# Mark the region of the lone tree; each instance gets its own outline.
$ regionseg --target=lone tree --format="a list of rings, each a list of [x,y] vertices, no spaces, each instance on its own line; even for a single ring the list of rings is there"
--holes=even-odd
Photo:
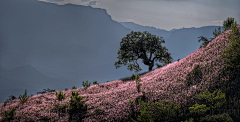
[[[138,59],[142,59],[144,64],[149,66],[149,71],[151,71],[154,65],[154,61],[158,61],[166,64],[169,63],[171,63],[172,59],[173,58],[169,55],[171,54],[165,51],[169,50],[165,48],[167,47],[163,47],[162,48],[161,43],[165,43],[164,39],[162,37],[160,38],[150,34],[149,32],[145,31],[143,33],[139,32],[133,32],[132,30],[132,32],[125,37],[124,37],[120,43],[120,49],[118,52],[119,56],[116,58],[120,59],[116,62],[115,63],[116,69],[120,67],[121,67],[122,63],[124,66],[128,64],[128,70],[132,71],[133,69],[136,70],[135,72],[141,71],[142,70],[137,62]],[[130,64],[130,62],[133,62],[133,64]],[[153,56],[154,53],[154,58]],[[149,57],[148,55],[149,53]]]

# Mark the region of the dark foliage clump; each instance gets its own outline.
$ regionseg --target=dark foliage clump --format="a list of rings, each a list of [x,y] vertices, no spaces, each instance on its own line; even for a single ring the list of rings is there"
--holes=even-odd
[[[39,94],[42,94],[50,92],[55,92],[55,89],[52,90],[48,88],[46,91],[46,89],[42,89],[45,90],[41,92],[37,92],[37,96]]]

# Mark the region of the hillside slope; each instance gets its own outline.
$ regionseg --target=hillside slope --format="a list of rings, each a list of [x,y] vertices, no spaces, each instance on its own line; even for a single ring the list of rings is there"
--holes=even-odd
[[[225,48],[231,44],[225,40],[228,34],[232,31],[228,30],[215,38],[205,47],[200,48],[184,58],[160,68],[158,68],[141,76],[141,87],[139,93],[137,90],[135,81],[124,82],[121,80],[114,81],[91,86],[87,88],[80,88],[63,91],[63,94],[66,94],[66,98],[61,101],[58,101],[54,91],[29,97],[27,101],[22,105],[20,104],[20,100],[18,99],[6,102],[6,107],[2,107],[4,103],[0,104],[1,120],[3,117],[3,111],[10,111],[12,108],[17,106],[16,110],[15,121],[18,116],[22,116],[21,121],[39,120],[44,118],[52,121],[56,118],[60,120],[67,121],[68,115],[64,114],[60,119],[58,113],[53,111],[54,107],[52,104],[57,104],[62,105],[67,104],[70,100],[71,92],[74,91],[78,92],[88,106],[87,109],[87,113],[84,119],[85,122],[106,120],[109,121],[116,121],[125,117],[123,115],[129,115],[131,111],[129,103],[129,99],[135,101],[137,97],[141,96],[145,93],[148,101],[156,101],[167,100],[182,106],[188,106],[193,104],[197,94],[203,91],[203,86],[210,86],[210,82],[204,82],[209,80],[216,85],[219,81],[223,81],[227,79],[226,77],[219,79],[215,79],[220,75],[220,71],[224,68],[224,61],[220,57],[220,52],[223,52]],[[197,64],[201,68],[197,71],[202,75],[199,82],[192,80],[190,85],[187,86],[186,80],[190,72],[197,68]],[[95,109],[100,109],[104,111],[102,114],[94,114]],[[134,109],[139,111],[139,106],[134,103]],[[171,92],[173,92],[174,97],[171,99]],[[238,26],[239,30],[240,26]]]

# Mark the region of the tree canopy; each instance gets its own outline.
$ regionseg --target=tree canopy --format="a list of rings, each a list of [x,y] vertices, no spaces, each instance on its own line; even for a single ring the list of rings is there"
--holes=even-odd
[[[167,63],[171,63],[172,59],[172,57],[171,57],[169,52],[168,54],[166,47],[162,47],[161,44],[161,43],[165,43],[164,39],[161,36],[160,38],[150,34],[149,32],[145,31],[143,33],[141,32],[133,32],[132,30],[132,32],[125,37],[124,37],[120,43],[120,50],[118,51],[118,55],[120,55],[116,58],[120,59],[116,62],[115,63],[116,69],[122,66],[123,64],[124,66],[128,65],[128,70],[133,71],[131,70],[136,70],[136,72],[137,72],[142,70],[137,62],[138,59],[142,59],[144,64],[149,66],[149,71],[151,71],[154,65],[154,61],[159,61],[159,62],[167,64]],[[132,62],[134,63],[129,63]]]
[[[223,24],[224,31],[226,31],[230,29],[232,24],[236,24],[238,22],[234,21],[234,18],[229,18],[228,16],[227,20],[224,21]]]

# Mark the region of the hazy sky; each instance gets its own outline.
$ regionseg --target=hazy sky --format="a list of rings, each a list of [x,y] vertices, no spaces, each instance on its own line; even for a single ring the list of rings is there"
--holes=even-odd
[[[106,9],[108,14],[112,17],[113,20],[120,22],[133,22],[145,26],[151,26],[162,29],[169,30],[176,28],[177,29],[185,27],[185,28],[196,27],[209,26],[213,25],[218,26],[222,26],[223,21],[227,19],[227,17],[234,17],[238,24],[240,23],[240,0],[38,0],[43,1],[55,3],[62,5],[69,3],[74,4],[80,5],[91,6],[95,8],[101,8]]]

